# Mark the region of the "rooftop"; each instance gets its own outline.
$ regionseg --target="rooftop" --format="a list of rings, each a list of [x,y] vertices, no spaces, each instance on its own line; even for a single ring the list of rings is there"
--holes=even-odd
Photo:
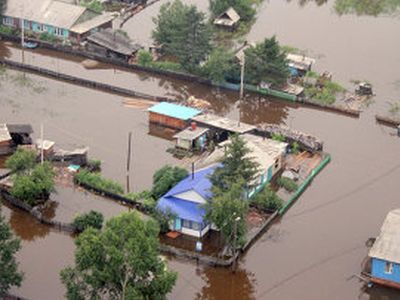
[[[221,14],[214,20],[214,24],[218,25],[231,26],[232,26],[240,20],[240,16],[239,15],[234,9],[234,8],[231,7]]]
[[[380,233],[373,246],[368,253],[370,257],[376,258],[396,263],[400,263],[400,209],[396,209],[389,212],[381,228]]]
[[[155,105],[149,108],[148,111],[155,113],[156,113],[178,119],[185,120],[185,121],[193,118],[193,117],[202,113],[202,112],[203,111],[192,108],[166,102],[162,102],[160,103]]]
[[[104,13],[102,14],[97,16],[91,19],[81,23],[79,23],[73,26],[70,30],[78,34],[82,34],[87,32],[94,28],[96,28],[102,25],[115,19],[114,15],[110,13]]]
[[[238,121],[226,118],[211,114],[203,114],[205,115],[201,115],[193,117],[193,120],[197,122],[217,128],[241,134],[244,133],[251,131],[256,128],[255,126],[241,122],[239,126]]]
[[[289,67],[291,67],[302,70],[307,70],[315,63],[315,59],[307,57],[303,55],[293,54],[290,53],[286,55],[289,62]]]
[[[33,132],[32,126],[29,124],[7,124],[7,127],[10,133],[28,134],[32,134]]]
[[[208,131],[210,129],[198,126],[194,130],[190,127],[189,127],[178,133],[173,136],[174,138],[179,139],[183,139],[192,141],[199,137]]]

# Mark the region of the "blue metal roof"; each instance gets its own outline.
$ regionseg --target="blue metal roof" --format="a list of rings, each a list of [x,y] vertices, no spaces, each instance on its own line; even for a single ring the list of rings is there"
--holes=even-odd
[[[180,105],[170,103],[166,102],[162,102],[160,103],[155,105],[149,108],[148,111],[156,113],[183,120],[188,120],[201,113],[203,111],[192,108]]]
[[[211,189],[212,185],[209,177],[220,164],[215,164],[208,167],[195,172],[192,180],[192,174],[188,175],[186,178],[181,181],[163,196],[166,197],[175,196],[186,191],[193,190],[203,197],[205,199],[211,199],[212,195]]]
[[[200,223],[202,224],[205,213],[205,209],[201,207],[201,205],[197,203],[172,197],[162,197],[157,204],[157,209],[158,209],[164,212],[168,211],[174,214],[179,218]]]

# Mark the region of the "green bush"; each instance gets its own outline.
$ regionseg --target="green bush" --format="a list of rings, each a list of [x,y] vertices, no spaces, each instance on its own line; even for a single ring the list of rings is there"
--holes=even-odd
[[[300,149],[300,147],[298,143],[297,142],[293,142],[291,146],[292,153],[296,154],[299,153]]]
[[[79,3],[80,5],[85,7],[97,13],[101,13],[104,9],[103,4],[98,0],[81,0]]]
[[[153,187],[151,193],[154,198],[157,199],[159,198],[167,192],[180,181],[188,175],[187,170],[176,166],[174,167],[167,165],[156,171],[153,177]]]
[[[152,63],[151,66],[152,67],[162,70],[167,70],[179,72],[183,72],[184,70],[182,66],[178,63],[166,61],[158,61]]]
[[[13,185],[11,190],[11,194],[15,197],[33,206],[37,204],[38,200],[46,200],[54,189],[54,172],[51,165],[47,162],[43,163],[45,164],[35,166],[31,173],[23,174],[18,173],[14,175],[13,180]]]
[[[12,172],[20,173],[24,172],[33,168],[36,164],[37,155],[35,151],[31,150],[27,150],[22,148],[18,148],[16,152],[10,157],[6,160],[6,164],[5,162],[7,168],[11,169]]]
[[[277,133],[273,133],[271,136],[272,140],[278,141],[281,142],[285,142],[285,137],[281,134]]]
[[[79,184],[80,183],[86,184],[92,187],[112,193],[120,195],[122,195],[124,191],[122,185],[114,181],[107,179],[103,178],[99,173],[93,173],[85,169],[82,169],[74,175],[74,177],[75,181]]]
[[[78,230],[83,231],[88,228],[91,227],[99,230],[102,228],[104,219],[103,215],[99,212],[91,210],[89,213],[85,213],[74,218],[73,224]]]
[[[14,28],[2,25],[0,25],[0,32],[1,34],[10,35],[15,35],[17,31]]]
[[[53,43],[58,41],[58,38],[55,36],[47,32],[44,32],[40,34],[39,37],[40,40],[49,42]]]
[[[267,186],[251,200],[252,205],[254,205],[259,208],[263,210],[271,210],[273,211],[278,210],[283,207],[284,202],[283,201],[279,196],[277,196],[275,192],[271,190],[269,186]]]
[[[96,170],[100,170],[101,168],[101,160],[94,159],[90,159],[88,163],[88,165],[89,165],[91,169]]]
[[[138,51],[137,58],[138,64],[142,66],[151,66],[151,65],[153,62],[153,58],[150,52],[147,51],[143,49],[142,49]]]
[[[296,191],[298,187],[297,183],[293,180],[289,178],[282,177],[277,180],[277,184],[281,187],[283,187],[286,191],[291,192],[292,192]]]

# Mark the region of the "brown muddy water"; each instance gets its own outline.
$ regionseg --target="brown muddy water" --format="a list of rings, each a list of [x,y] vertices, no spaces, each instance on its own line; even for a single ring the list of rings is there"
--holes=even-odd
[[[318,58],[316,70],[330,70],[337,79],[351,87],[350,79],[366,79],[373,83],[376,95],[375,102],[357,119],[256,97],[248,97],[242,107],[242,120],[250,123],[269,122],[284,124],[315,135],[325,141],[325,150],[332,154],[332,160],[280,222],[276,224],[253,246],[242,260],[236,273],[232,275],[228,270],[203,267],[190,262],[170,259],[170,267],[179,272],[178,281],[169,299],[316,299],[368,299],[373,300],[400,299],[400,293],[388,289],[374,288],[364,292],[362,283],[351,276],[360,272],[361,263],[367,253],[365,242],[368,238],[376,236],[388,211],[399,207],[400,141],[393,129],[375,124],[373,114],[387,111],[387,101],[400,100],[400,37],[400,19],[396,17],[338,16],[333,10],[333,2],[318,6],[311,0],[301,7],[297,1],[290,2],[271,0],[263,3],[257,20],[247,40],[259,40],[274,33],[282,43],[306,50]],[[89,145],[91,155],[104,161],[104,175],[125,183],[125,167],[127,135],[131,129],[134,133],[134,152],[132,178],[134,189],[139,190],[150,186],[152,172],[165,163],[177,163],[165,151],[171,143],[147,134],[147,114],[142,111],[124,107],[120,97],[29,75],[36,81],[41,81],[46,91],[38,93],[10,81],[1,84],[0,105],[0,122],[31,122],[37,134],[42,121],[45,125],[45,135],[65,146]],[[61,299],[64,292],[58,278],[59,271],[73,260],[73,241],[70,236],[54,232],[37,224],[27,216],[17,211],[3,208],[14,230],[23,240],[23,248],[17,256],[26,275],[23,287],[12,292],[30,299]],[[183,97],[192,94],[213,102],[215,111],[234,118],[239,116],[234,104],[237,95],[173,80],[141,73],[136,74],[119,70],[100,70],[85,72],[76,59],[49,57],[47,52],[35,51],[28,63],[36,62],[41,65],[80,75],[131,85],[143,92]],[[1,55],[18,57],[18,50],[2,45]],[[144,11],[140,23],[149,25],[154,14]]]

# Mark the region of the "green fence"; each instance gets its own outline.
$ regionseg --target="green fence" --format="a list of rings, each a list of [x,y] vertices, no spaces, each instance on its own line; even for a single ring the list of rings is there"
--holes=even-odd
[[[304,191],[311,182],[316,175],[330,162],[331,158],[331,157],[328,153],[323,160],[316,168],[312,170],[310,174],[306,179],[298,188],[295,193],[291,196],[289,200],[279,211],[279,215],[283,215],[288,209],[298,198]]]

